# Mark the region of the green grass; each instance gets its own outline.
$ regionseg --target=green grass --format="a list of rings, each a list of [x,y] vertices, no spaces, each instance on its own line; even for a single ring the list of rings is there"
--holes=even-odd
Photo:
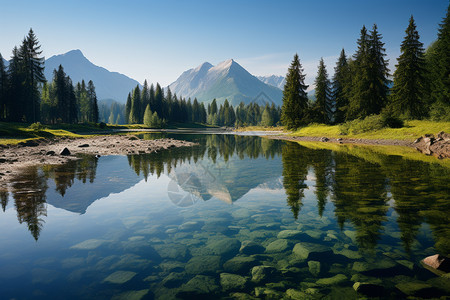
[[[240,127],[235,130],[239,132],[252,131],[279,131],[281,132],[285,129],[281,126],[272,126],[268,127],[260,126],[248,126],[244,127]]]
[[[353,138],[376,139],[405,140],[412,141],[425,134],[435,134],[441,131],[450,132],[450,122],[436,122],[424,120],[415,120],[411,121],[406,121],[404,128],[386,128],[355,134],[341,135],[340,125],[329,125],[315,124],[304,127],[290,134],[293,136],[306,136],[319,137],[324,136],[334,138]]]

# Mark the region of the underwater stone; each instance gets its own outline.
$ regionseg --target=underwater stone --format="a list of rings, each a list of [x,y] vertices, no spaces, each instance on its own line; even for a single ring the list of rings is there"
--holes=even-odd
[[[338,274],[334,276],[327,278],[322,278],[316,281],[317,284],[320,285],[336,285],[343,282],[347,280],[347,277],[343,274]]]
[[[188,277],[186,273],[180,273],[172,272],[166,277],[162,280],[163,287],[164,286],[168,288],[174,288],[179,286],[184,282],[186,281]]]
[[[337,255],[342,255],[350,259],[354,260],[362,258],[362,255],[357,251],[355,251],[344,248],[344,249],[338,251],[336,250],[332,251]]]
[[[110,241],[104,240],[94,239],[90,239],[85,241],[84,241],[75,245],[71,247],[71,249],[86,250],[93,250]]]
[[[148,293],[150,291],[147,289],[143,289],[145,290],[130,291],[119,294],[112,297],[112,300],[140,300],[144,298]]]
[[[258,299],[248,294],[239,292],[238,292],[230,294],[230,296],[233,298],[231,299],[242,300],[254,300]]]
[[[221,258],[218,256],[195,256],[189,260],[185,267],[186,272],[190,274],[214,274],[218,272],[220,270],[221,266],[220,262]]]
[[[151,261],[149,260],[144,259],[139,256],[132,254],[127,254],[122,256],[121,256],[120,260],[112,265],[110,269],[126,269],[139,270],[143,270],[147,268],[151,265]]]
[[[311,259],[318,258],[316,257],[321,256],[325,257],[333,254],[333,253],[331,249],[325,246],[319,244],[309,243],[297,243],[294,247],[292,253],[293,251],[293,254],[301,258],[302,259],[307,259],[311,256],[314,256],[309,259]]]
[[[213,277],[209,276],[201,275],[197,275],[186,283],[180,289],[176,294],[176,297],[183,299],[198,299],[199,296],[204,298],[206,294],[210,299],[214,299],[213,294],[219,290],[220,288],[216,281]]]
[[[115,284],[122,284],[129,281],[137,274],[136,272],[126,271],[118,271],[113,273],[104,279],[104,282],[107,282]]]
[[[161,269],[165,272],[179,272],[184,270],[184,264],[178,261],[167,261],[165,262],[164,262],[159,265]]]
[[[357,235],[356,231],[347,230],[346,229],[343,233],[352,240],[353,244],[354,243],[358,242],[356,240],[356,233]]]
[[[247,274],[250,270],[254,266],[258,265],[258,261],[255,259],[251,257],[242,257],[238,256],[231,259],[224,263],[223,267],[225,271],[232,273],[239,274]]]
[[[409,296],[425,297],[427,294],[432,293],[435,288],[429,284],[428,284],[424,282],[415,281],[413,282],[403,282],[396,285],[395,287],[403,293]]]
[[[276,253],[283,252],[289,249],[290,247],[289,241],[286,239],[279,239],[270,243],[266,248],[266,253]]]
[[[308,265],[310,273],[314,276],[318,276],[320,272],[321,268],[321,263],[318,261],[308,261]]]
[[[232,257],[236,255],[239,251],[241,244],[239,240],[231,238],[226,238],[222,239],[209,241],[206,246],[211,249],[214,253],[214,254],[219,255],[225,257]]]
[[[179,226],[178,229],[181,231],[193,231],[198,230],[202,227],[204,223],[200,221],[188,221],[190,222],[186,222]]]
[[[268,282],[276,276],[278,272],[274,267],[268,266],[256,266],[254,267],[253,267],[251,272],[252,276],[252,281],[257,283]]]
[[[264,299],[281,299],[283,294],[283,293],[276,291],[275,290],[263,287],[256,287],[255,290],[255,296],[259,298],[259,299],[263,298]]]
[[[288,299],[299,300],[309,299],[312,298],[305,293],[301,291],[293,289],[289,289],[287,290],[286,291],[286,295]]]
[[[406,267],[411,270],[415,269],[414,268],[414,263],[410,261],[406,260],[396,260],[397,263]]]
[[[306,230],[303,232],[312,238],[315,239],[320,239],[322,237],[323,233],[322,231],[318,230]]]
[[[280,231],[277,236],[278,239],[298,239],[302,236],[302,232],[298,230],[282,230],[284,231]]]
[[[239,251],[241,253],[249,255],[263,253],[265,250],[265,248],[261,245],[255,242],[248,240],[241,242],[241,247]]]
[[[167,259],[170,259],[184,261],[185,259],[189,257],[189,251],[187,246],[182,244],[164,244],[162,245],[156,245],[154,246],[156,250],[160,257]]]
[[[379,259],[381,260],[377,260],[372,263],[370,263],[365,261],[359,262],[361,261],[354,262],[352,269],[353,270],[357,272],[364,272],[374,270],[384,269],[388,269],[396,266],[396,262],[392,260],[388,259]]]
[[[246,286],[248,281],[245,277],[239,275],[226,273],[221,273],[220,276],[220,282],[224,291],[226,292],[236,290],[241,290],[245,289]]]
[[[374,284],[370,283],[365,283],[357,282],[353,285],[353,289],[359,294],[361,294],[368,297],[382,297],[385,293],[384,287],[381,285]]]

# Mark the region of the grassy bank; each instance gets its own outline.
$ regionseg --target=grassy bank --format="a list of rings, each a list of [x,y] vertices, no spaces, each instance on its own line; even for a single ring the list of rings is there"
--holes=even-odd
[[[353,138],[376,139],[405,140],[410,141],[414,141],[416,138],[425,134],[435,134],[441,131],[450,132],[450,122],[437,122],[421,120],[415,120],[411,121],[406,121],[404,127],[400,128],[384,128],[354,133],[350,132],[345,135],[341,134],[343,130],[342,125],[320,125],[322,124],[309,125],[290,134],[294,136],[313,136],[320,137],[324,136],[334,138]]]

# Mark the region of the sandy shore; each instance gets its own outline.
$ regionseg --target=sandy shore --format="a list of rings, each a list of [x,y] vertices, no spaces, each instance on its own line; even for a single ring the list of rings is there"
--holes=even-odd
[[[0,188],[6,185],[10,180],[19,170],[28,166],[50,164],[50,165],[63,164],[71,160],[77,159],[76,155],[80,153],[98,155],[114,155],[143,154],[175,147],[192,146],[196,144],[180,140],[168,139],[146,140],[139,139],[135,136],[131,135],[124,136],[116,135],[98,136],[90,138],[80,139],[63,138],[51,140],[43,139],[30,141],[11,146],[5,145],[0,145]],[[70,154],[66,155],[60,153],[66,148],[69,150]]]

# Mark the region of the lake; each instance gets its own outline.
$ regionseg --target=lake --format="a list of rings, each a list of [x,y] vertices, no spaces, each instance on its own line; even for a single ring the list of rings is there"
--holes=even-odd
[[[437,298],[450,294],[450,280],[436,275],[421,266],[420,261],[429,255],[450,253],[450,169],[438,163],[411,160],[398,155],[385,155],[373,148],[353,146],[327,150],[313,144],[302,144],[249,136],[177,134],[152,134],[139,136],[146,139],[173,137],[197,142],[199,146],[173,149],[150,154],[124,156],[84,157],[65,165],[29,168],[14,179],[9,190],[1,193],[0,229],[0,294],[2,299],[252,299],[354,299],[369,296],[396,299],[409,296]],[[357,281],[361,283],[358,294],[353,287]]]

